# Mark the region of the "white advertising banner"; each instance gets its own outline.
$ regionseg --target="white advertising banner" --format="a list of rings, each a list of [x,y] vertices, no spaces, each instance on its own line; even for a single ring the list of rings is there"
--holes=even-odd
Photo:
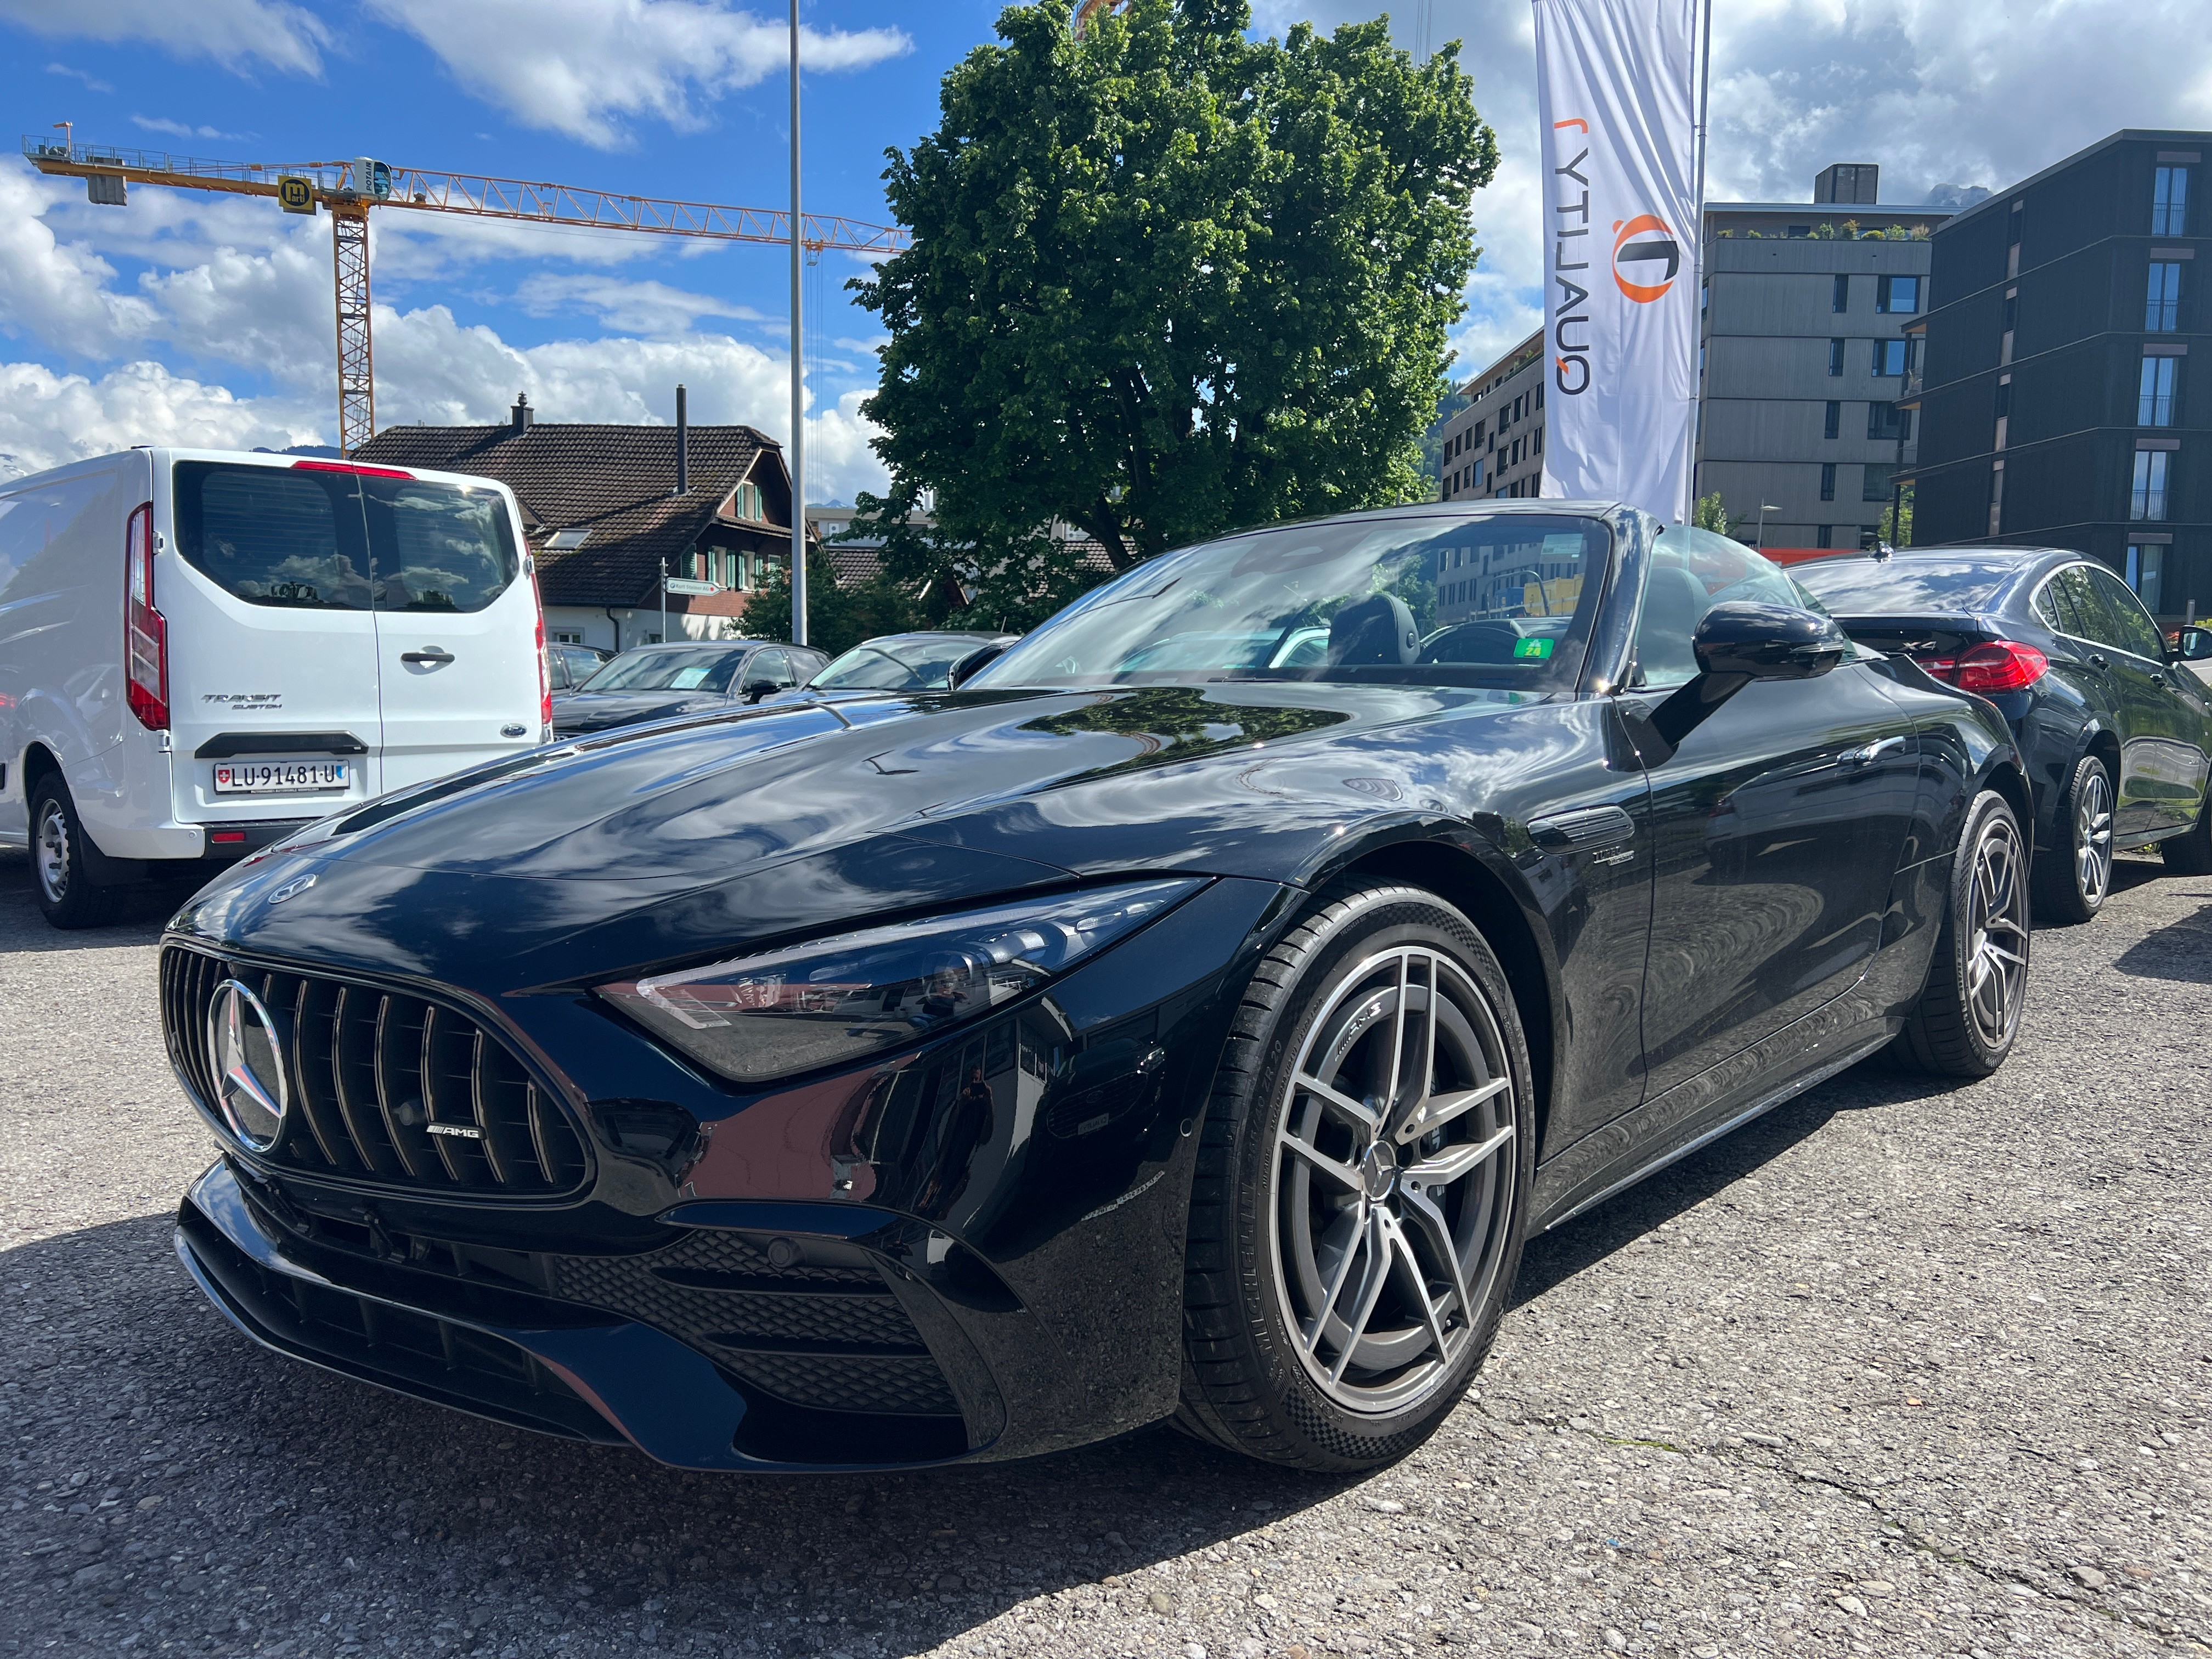
[[[1542,496],[1622,501],[1677,523],[1691,511],[1691,437],[1696,407],[1698,319],[1695,62],[1698,0],[1534,0],[1545,202],[1547,351],[1550,364]]]

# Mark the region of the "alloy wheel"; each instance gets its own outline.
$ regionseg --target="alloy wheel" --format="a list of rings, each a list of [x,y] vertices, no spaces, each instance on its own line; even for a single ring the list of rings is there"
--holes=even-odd
[[[1443,1384],[1468,1346],[1509,1247],[1517,1160],[1515,1087],[1499,1023],[1487,999],[1463,965],[1439,949],[1407,945],[1366,957],[1339,981],[1308,1030],[1279,1106],[1271,1200],[1276,1285],[1292,1342],[1314,1382],[1339,1406],[1364,1413],[1399,1412]]]
[[[2113,856],[2111,787],[2102,767],[2088,766],[2076,792],[2074,816],[2075,863],[2077,888],[2085,903],[2093,909],[2102,903],[2110,888]]]
[[[1966,913],[1968,953],[1966,967],[1966,1006],[1982,1042],[1992,1051],[2007,1045],[2019,1017],[2025,994],[2028,955],[2027,894],[2021,842],[2009,817],[1992,818],[1976,848]]]
[[[50,796],[45,801],[39,818],[33,848],[35,871],[42,893],[50,904],[60,904],[66,899],[70,882],[71,852],[68,822],[59,800]]]

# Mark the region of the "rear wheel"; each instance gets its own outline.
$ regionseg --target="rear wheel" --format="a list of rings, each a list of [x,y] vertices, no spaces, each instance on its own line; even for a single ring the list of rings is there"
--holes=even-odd
[[[2109,894],[2112,875],[2114,792],[2111,774],[2103,759],[2090,755],[2079,761],[2055,815],[2063,839],[2062,846],[2049,849],[2035,865],[2037,909],[2045,919],[2078,923],[2092,920]]]
[[[1504,971],[1481,934],[1461,912],[1419,888],[1375,882],[1340,888],[1265,957],[1245,993],[1209,1109],[1193,1207],[1186,1285],[1186,1370],[1180,1426],[1230,1449],[1291,1467],[1340,1472],[1370,1468],[1400,1457],[1425,1438],[1456,1403],[1492,1343],[1518,1266],[1534,1159],[1532,1083],[1525,1043]]]
[[[1988,1076],[2002,1066],[2014,1045],[2025,997],[2030,947],[2030,923],[2026,848],[2012,809],[1996,792],[1984,792],[1973,805],[1954,862],[1947,910],[1926,985],[1899,1045],[1923,1070],[1940,1075],[1970,1078]]]
[[[2192,828],[2182,836],[2169,838],[2158,844],[2169,873],[2197,876],[2212,874],[2212,794],[2209,794]]]
[[[122,890],[94,886],[88,872],[84,834],[68,789],[58,774],[49,772],[34,786],[30,805],[32,881],[35,897],[48,922],[57,928],[70,930],[102,926],[112,921],[120,907]]]

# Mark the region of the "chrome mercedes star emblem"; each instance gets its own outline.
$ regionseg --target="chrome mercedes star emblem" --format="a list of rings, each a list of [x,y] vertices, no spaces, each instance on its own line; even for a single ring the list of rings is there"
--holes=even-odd
[[[232,1130],[248,1149],[258,1152],[270,1151],[281,1139],[288,1103],[279,1036],[273,1018],[258,997],[240,981],[228,978],[217,988],[209,1013],[209,1051],[214,1061],[216,1103]]]

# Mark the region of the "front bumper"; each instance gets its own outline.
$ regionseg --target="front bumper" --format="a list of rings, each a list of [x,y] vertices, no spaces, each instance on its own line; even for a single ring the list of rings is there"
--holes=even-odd
[[[742,1382],[706,1355],[653,1325],[594,1308],[391,1261],[362,1260],[292,1232],[225,1161],[205,1171],[180,1206],[175,1246],[187,1270],[222,1313],[250,1337],[280,1353],[374,1384],[516,1427],[603,1443],[629,1443],[664,1463],[703,1469],[823,1472],[952,1462],[981,1450],[963,1415],[849,1413],[796,1410]],[[978,1399],[976,1416],[988,1426],[991,1401]]]

